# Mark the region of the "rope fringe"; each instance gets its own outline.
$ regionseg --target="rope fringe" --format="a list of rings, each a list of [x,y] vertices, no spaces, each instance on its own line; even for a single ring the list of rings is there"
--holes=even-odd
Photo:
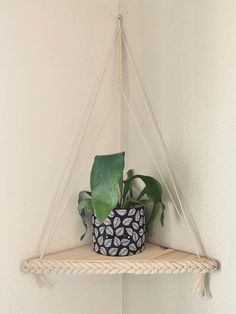
[[[203,299],[207,299],[212,298],[212,297],[209,285],[209,274],[207,273],[201,273],[199,276],[199,278],[193,290],[194,295],[195,295]]]
[[[46,275],[42,274],[37,274],[35,275],[36,279],[36,280],[40,288],[46,287],[52,289],[53,287],[53,285]]]

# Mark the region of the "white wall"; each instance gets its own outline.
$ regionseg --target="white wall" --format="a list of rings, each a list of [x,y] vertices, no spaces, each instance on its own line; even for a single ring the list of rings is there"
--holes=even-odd
[[[81,126],[88,101],[114,32],[117,9],[117,1],[105,0],[74,1],[62,0],[42,0],[38,1],[26,0],[19,1],[9,0],[0,2],[0,137],[0,200],[1,208],[0,231],[0,314],[20,314],[111,313],[121,313],[121,281],[119,276],[56,276],[52,278],[54,289],[40,289],[37,285],[34,277],[20,273],[20,261],[36,253],[41,232],[47,217],[49,206],[76,134],[76,130]],[[78,245],[82,227],[76,211],[76,200],[72,207],[68,209],[54,241],[54,247],[62,248]],[[114,141],[118,127],[111,115],[111,122],[105,126],[103,135],[102,151],[113,151],[117,149],[118,140]],[[100,101],[106,97],[108,103],[114,91],[114,81],[110,77],[113,72],[109,71]],[[85,153],[81,163],[81,168],[88,157]],[[103,118],[103,108],[96,118]]]
[[[142,1],[134,0],[119,0],[119,10],[123,15],[125,30],[146,90],[167,144],[173,167],[190,214],[196,224],[207,254],[218,259],[221,264],[221,271],[211,276],[211,287],[213,299],[206,301],[199,300],[190,295],[197,276],[189,274],[185,275],[129,276],[125,277],[123,293],[124,299],[124,313],[131,314],[153,313],[166,314],[200,313],[205,314],[236,314],[235,294],[236,288],[236,259],[235,202],[234,197],[235,193],[236,157],[235,135],[236,131],[236,64],[235,59],[236,51],[235,22],[236,8],[236,1],[157,0]],[[158,223],[152,240],[158,243],[188,250],[192,249],[188,242],[170,206],[168,206],[165,232],[161,231]],[[154,173],[150,160],[136,130],[129,120],[129,163],[150,173]],[[137,89],[130,81],[130,100],[137,101]]]

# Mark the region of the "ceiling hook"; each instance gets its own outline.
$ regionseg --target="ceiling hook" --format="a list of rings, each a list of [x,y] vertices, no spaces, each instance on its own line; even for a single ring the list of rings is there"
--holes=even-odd
[[[122,16],[120,13],[117,17],[118,22],[118,26],[121,27],[122,20]]]

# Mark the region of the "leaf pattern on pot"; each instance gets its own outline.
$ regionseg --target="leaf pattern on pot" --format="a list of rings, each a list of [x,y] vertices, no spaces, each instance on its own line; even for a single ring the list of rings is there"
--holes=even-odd
[[[119,255],[123,256],[127,255],[128,251],[128,249],[126,248],[122,248],[119,253]]]
[[[100,247],[100,250],[101,254],[106,255],[107,255],[107,252],[105,248],[104,247]]]
[[[128,239],[123,239],[122,238],[121,243],[123,246],[128,246],[130,242],[130,240]]]
[[[120,216],[124,216],[127,212],[127,210],[125,209],[121,209],[117,210],[117,212]]]
[[[96,223],[95,222],[95,218],[93,214],[92,219],[92,224]]]
[[[137,249],[136,245],[133,243],[132,242],[129,246],[129,250],[132,251],[136,251]]]
[[[133,218],[125,218],[123,221],[123,225],[127,226],[131,223],[132,219]]]
[[[144,233],[144,229],[142,227],[139,231],[139,235],[142,236]]]
[[[137,242],[137,247],[139,247],[140,248],[142,244],[141,239],[141,237]]]
[[[129,228],[127,228],[125,229],[128,235],[132,236],[133,234],[133,229]]]
[[[131,208],[128,213],[128,216],[133,216],[135,214],[136,210],[135,208]]]
[[[117,236],[119,236],[123,235],[124,231],[124,228],[122,227],[118,227],[120,228],[117,228],[115,232]]]
[[[96,226],[100,226],[101,223],[99,222],[97,218],[95,220],[95,224]]]
[[[139,227],[138,223],[134,222],[133,221],[132,226],[136,231],[137,229],[138,231]]]
[[[143,244],[145,241],[145,234],[143,234],[142,239]]]
[[[111,220],[107,217],[103,223],[107,226],[111,225]]]
[[[121,221],[122,220],[118,217],[115,217],[113,222],[113,226],[116,228],[120,225]]]
[[[109,214],[109,218],[113,218],[114,215],[114,211],[113,211]]]
[[[114,245],[116,246],[120,246],[121,242],[119,238],[117,237],[115,237],[114,240]]]
[[[99,231],[101,235],[102,234],[104,233],[105,228],[106,227],[103,226],[99,227]]]
[[[144,222],[144,218],[142,216],[139,221],[139,225],[142,226],[143,226]]]
[[[104,241],[104,245],[107,247],[110,247],[112,243],[112,239],[107,239]]]
[[[93,227],[93,232],[92,245],[94,251],[103,255],[118,256],[127,256],[136,254],[144,250],[145,236],[145,232],[144,228],[145,224],[145,218],[140,208],[135,208],[133,207],[128,210],[124,209],[114,209],[106,219],[103,223],[100,223],[95,216],[92,218],[94,222]]]
[[[114,231],[111,226],[107,226],[109,227],[106,227],[106,233],[109,235],[113,236],[114,232]]]
[[[97,241],[99,245],[102,245],[103,243],[103,236],[101,236],[97,239],[99,240]]]
[[[139,222],[140,218],[140,212],[138,210],[135,216],[136,223],[137,222]]]
[[[140,208],[140,215],[143,216],[144,214],[144,209],[142,208]]]
[[[133,234],[132,239],[133,237],[133,241],[136,241],[134,242],[138,241],[138,235],[134,230]]]
[[[109,249],[109,255],[112,255],[113,256],[117,254],[118,249],[116,248],[113,248]]]

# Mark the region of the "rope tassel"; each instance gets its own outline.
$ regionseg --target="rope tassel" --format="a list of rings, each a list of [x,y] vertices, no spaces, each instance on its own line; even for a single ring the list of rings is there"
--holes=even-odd
[[[36,274],[36,279],[38,284],[40,288],[44,287],[51,288],[53,287],[53,285],[49,279],[47,278],[45,274]]]
[[[209,286],[209,274],[207,273],[201,273],[199,276],[199,278],[195,286],[193,291],[194,295],[195,295],[201,298],[206,299],[212,298],[211,292]]]

